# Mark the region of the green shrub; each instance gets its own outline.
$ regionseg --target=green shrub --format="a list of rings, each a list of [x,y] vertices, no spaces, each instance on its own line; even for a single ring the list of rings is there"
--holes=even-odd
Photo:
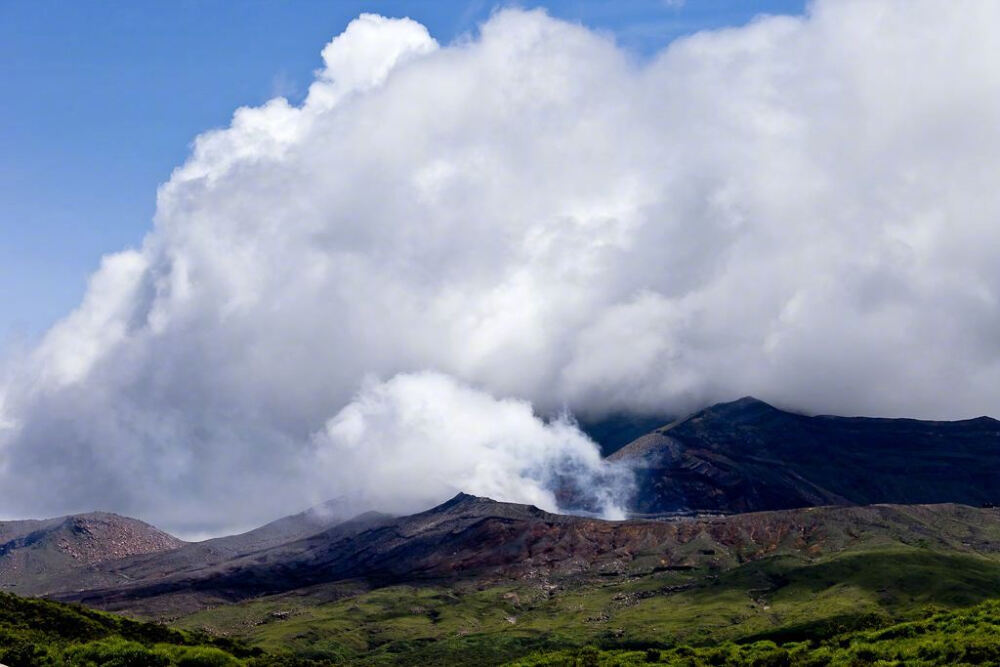
[[[962,662],[973,664],[996,664],[1000,663],[1000,638],[976,638],[966,642],[962,651],[961,658]]]
[[[56,664],[45,647],[27,641],[13,640],[6,646],[0,649],[0,662],[9,667],[43,667]]]
[[[67,664],[76,667],[168,667],[171,662],[170,658],[162,649],[151,649],[139,643],[118,638],[93,641],[81,645],[73,646],[66,650],[64,657]]]
[[[600,651],[595,647],[589,646],[579,650],[577,657],[577,665],[580,667],[599,667],[600,663]]]
[[[170,654],[177,667],[235,667],[242,664],[231,655],[219,649],[212,647],[199,646],[195,647],[179,647],[171,649]]]

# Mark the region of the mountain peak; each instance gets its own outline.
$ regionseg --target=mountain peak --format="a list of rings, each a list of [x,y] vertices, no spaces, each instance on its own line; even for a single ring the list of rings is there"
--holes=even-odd
[[[747,395],[733,401],[717,403],[707,410],[733,412],[758,411],[764,410],[775,411],[780,411],[770,404],[755,397]]]
[[[730,405],[749,406],[761,406],[774,407],[762,400],[750,395],[746,395],[729,403]]]
[[[637,473],[636,511],[647,513],[699,510],[735,512],[781,509],[823,504],[922,503],[959,502],[969,505],[996,504],[997,475],[1000,468],[1000,427],[989,418],[947,422],[859,417],[811,416],[784,411],[749,395],[731,402],[716,404],[628,444],[613,459],[633,465]]]
[[[483,500],[489,500],[489,499],[480,497],[463,492],[458,492],[456,495],[444,503],[440,505],[441,507],[458,505],[459,504]]]
[[[451,517],[481,517],[524,518],[557,517],[533,505],[500,501],[486,497],[482,497],[462,492],[443,503],[413,516],[418,517],[433,517],[438,518],[446,516]]]
[[[92,512],[46,519],[0,522],[0,588],[9,588],[16,583],[22,584],[17,592],[42,593],[50,575],[136,555],[153,554],[175,550],[185,545],[183,541],[139,520],[105,512]]]
[[[486,503],[495,503],[491,499],[475,496],[464,492],[460,492],[448,500],[427,510],[426,513],[434,513],[448,511],[453,511],[457,509],[463,509],[475,506],[480,506]]]
[[[732,424],[736,424],[748,422],[757,422],[763,418],[774,417],[789,414],[763,401],[752,396],[745,396],[732,401],[717,403],[696,412],[668,426],[665,430],[671,430],[683,424],[721,421]]]

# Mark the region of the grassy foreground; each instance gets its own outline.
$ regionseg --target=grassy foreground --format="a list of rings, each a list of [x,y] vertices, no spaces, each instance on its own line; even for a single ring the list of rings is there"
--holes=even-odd
[[[239,641],[172,629],[156,624],[141,622],[76,606],[0,593],[0,663],[13,667],[77,666],[151,667],[184,666],[222,667],[257,663],[267,664],[259,649],[252,649]]]
[[[966,610],[936,613],[922,620],[892,624],[882,628],[837,634],[828,638],[779,643],[768,639],[742,643],[729,642],[709,647],[680,646],[668,649],[624,650],[602,650],[592,646],[578,650],[541,653],[509,663],[509,667],[601,667],[643,665],[660,665],[756,667],[800,666],[804,667],[882,665],[886,666],[989,665],[1000,664],[1000,602],[992,601]]]
[[[595,646],[535,653],[508,663],[508,667],[602,667],[648,665],[792,667],[883,665],[915,666],[946,665],[994,665],[1000,663],[1000,601],[994,600],[961,610],[935,612],[917,620],[885,624],[875,616],[866,621],[875,628],[848,630],[834,623],[784,628],[771,633],[772,637],[702,646],[681,645],[635,649],[600,649]],[[135,667],[179,665],[190,667],[280,665],[299,667],[355,661],[268,656],[235,642],[175,630],[66,605],[0,594],[0,657],[9,667],[60,665]],[[446,653],[424,655],[424,664],[452,664]],[[482,664],[497,664],[496,657],[483,656]]]
[[[468,579],[373,588],[360,581],[337,582],[213,608],[170,620],[170,626],[142,622],[80,607],[0,593],[0,663],[13,667],[58,666],[186,666],[305,667],[321,665],[562,665],[575,667],[647,664],[741,666],[1000,664],[1000,554],[933,546],[931,539],[903,541],[881,537],[826,554],[780,551],[740,564],[550,577],[543,573],[516,579]]]
[[[873,664],[869,662],[850,663],[867,644],[890,645],[864,633],[884,630],[902,622],[906,628],[934,627],[923,637],[960,646],[941,653],[955,658],[983,636],[965,631],[969,626],[996,633],[994,602],[949,622],[946,615],[920,621],[936,611],[956,610],[1000,598],[1000,562],[977,555],[898,547],[838,554],[814,560],[778,555],[725,571],[666,571],[638,577],[549,582],[545,580],[394,587],[366,590],[357,584],[321,587],[203,611],[178,621],[179,626],[219,635],[241,637],[271,654],[288,653],[325,664],[570,664],[630,664],[660,655],[667,664]],[[953,660],[930,654],[923,649],[927,664],[952,664]],[[891,644],[895,656],[903,644]],[[842,647],[839,637],[853,637]],[[592,645],[605,650],[594,655]]]

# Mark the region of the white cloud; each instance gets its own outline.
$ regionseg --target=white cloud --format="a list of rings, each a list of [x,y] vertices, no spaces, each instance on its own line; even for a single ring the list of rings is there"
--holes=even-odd
[[[0,475],[7,514],[39,514],[104,507],[141,515],[175,529],[209,530],[273,516],[339,490],[303,480],[302,461],[340,447],[316,448],[316,433],[351,402],[364,378],[435,371],[491,395],[529,400],[542,412],[630,409],[676,412],[748,393],[802,410],[935,417],[996,413],[1000,393],[1000,266],[993,255],[1000,242],[1000,192],[993,182],[1000,146],[1000,53],[991,29],[1000,21],[1000,5],[983,0],[951,12],[932,0],[841,0],[812,4],[809,17],[764,17],[747,26],[681,38],[647,64],[638,65],[604,36],[535,12],[499,11],[471,39],[440,48],[417,23],[363,16],[323,50],[324,65],[300,108],[282,99],[236,111],[231,127],[199,136],[191,157],[159,191],[156,225],[141,249],[107,258],[79,309],[54,328],[34,353],[10,362],[1,390]],[[536,423],[513,431],[545,440],[549,427]],[[433,438],[420,436],[410,447],[437,457]],[[444,393],[466,409],[465,388]],[[464,468],[439,488],[473,478]],[[355,482],[380,472],[359,466]],[[400,489],[400,505],[420,494]],[[369,418],[364,433],[382,432]]]
[[[625,470],[603,463],[595,445],[571,423],[562,418],[546,423],[535,416],[529,403],[517,400],[498,400],[486,393],[461,385],[447,375],[426,373],[398,375],[386,382],[367,381],[361,392],[313,437],[314,448],[306,454],[307,467],[316,480],[314,488],[334,488],[359,505],[404,512],[434,504],[461,491],[502,501],[530,503],[547,510],[588,510],[612,518],[624,518],[623,505],[629,491],[631,475]]]

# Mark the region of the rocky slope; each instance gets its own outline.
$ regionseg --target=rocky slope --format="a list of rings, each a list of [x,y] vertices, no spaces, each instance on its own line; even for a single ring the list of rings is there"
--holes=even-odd
[[[400,518],[369,514],[313,536],[205,568],[137,582],[64,593],[57,597],[110,609],[125,609],[150,614],[172,613],[323,584],[359,579],[369,585],[474,579],[479,581],[628,576],[664,570],[726,569],[767,556],[792,553],[805,558],[882,540],[985,555],[1000,552],[1000,511],[949,505],[903,507],[887,506],[824,508],[657,521],[610,522],[597,519],[549,514],[531,506],[500,503],[463,494],[427,512]]]
[[[189,571],[203,570],[257,552],[295,541],[330,528],[344,521],[340,502],[330,501],[297,514],[282,518],[245,533],[189,543],[182,541],[137,520],[105,514],[82,515],[49,520],[0,523],[0,541],[12,537],[4,544],[0,544],[0,587],[23,594],[40,595],[79,588],[157,579]]]
[[[182,547],[186,543],[150,525],[137,520],[108,513],[96,512],[42,520],[29,520],[0,522],[0,589],[16,592],[33,592],[54,577],[83,570],[106,562],[141,554],[161,554]]]
[[[611,455],[609,460],[625,463],[637,470],[637,490],[632,508],[638,513],[655,514],[697,510],[733,513],[835,504],[910,503],[959,503],[976,506],[1000,504],[1000,422],[987,417],[951,422],[822,416],[813,417],[786,412],[751,397],[716,405],[646,434]]]

